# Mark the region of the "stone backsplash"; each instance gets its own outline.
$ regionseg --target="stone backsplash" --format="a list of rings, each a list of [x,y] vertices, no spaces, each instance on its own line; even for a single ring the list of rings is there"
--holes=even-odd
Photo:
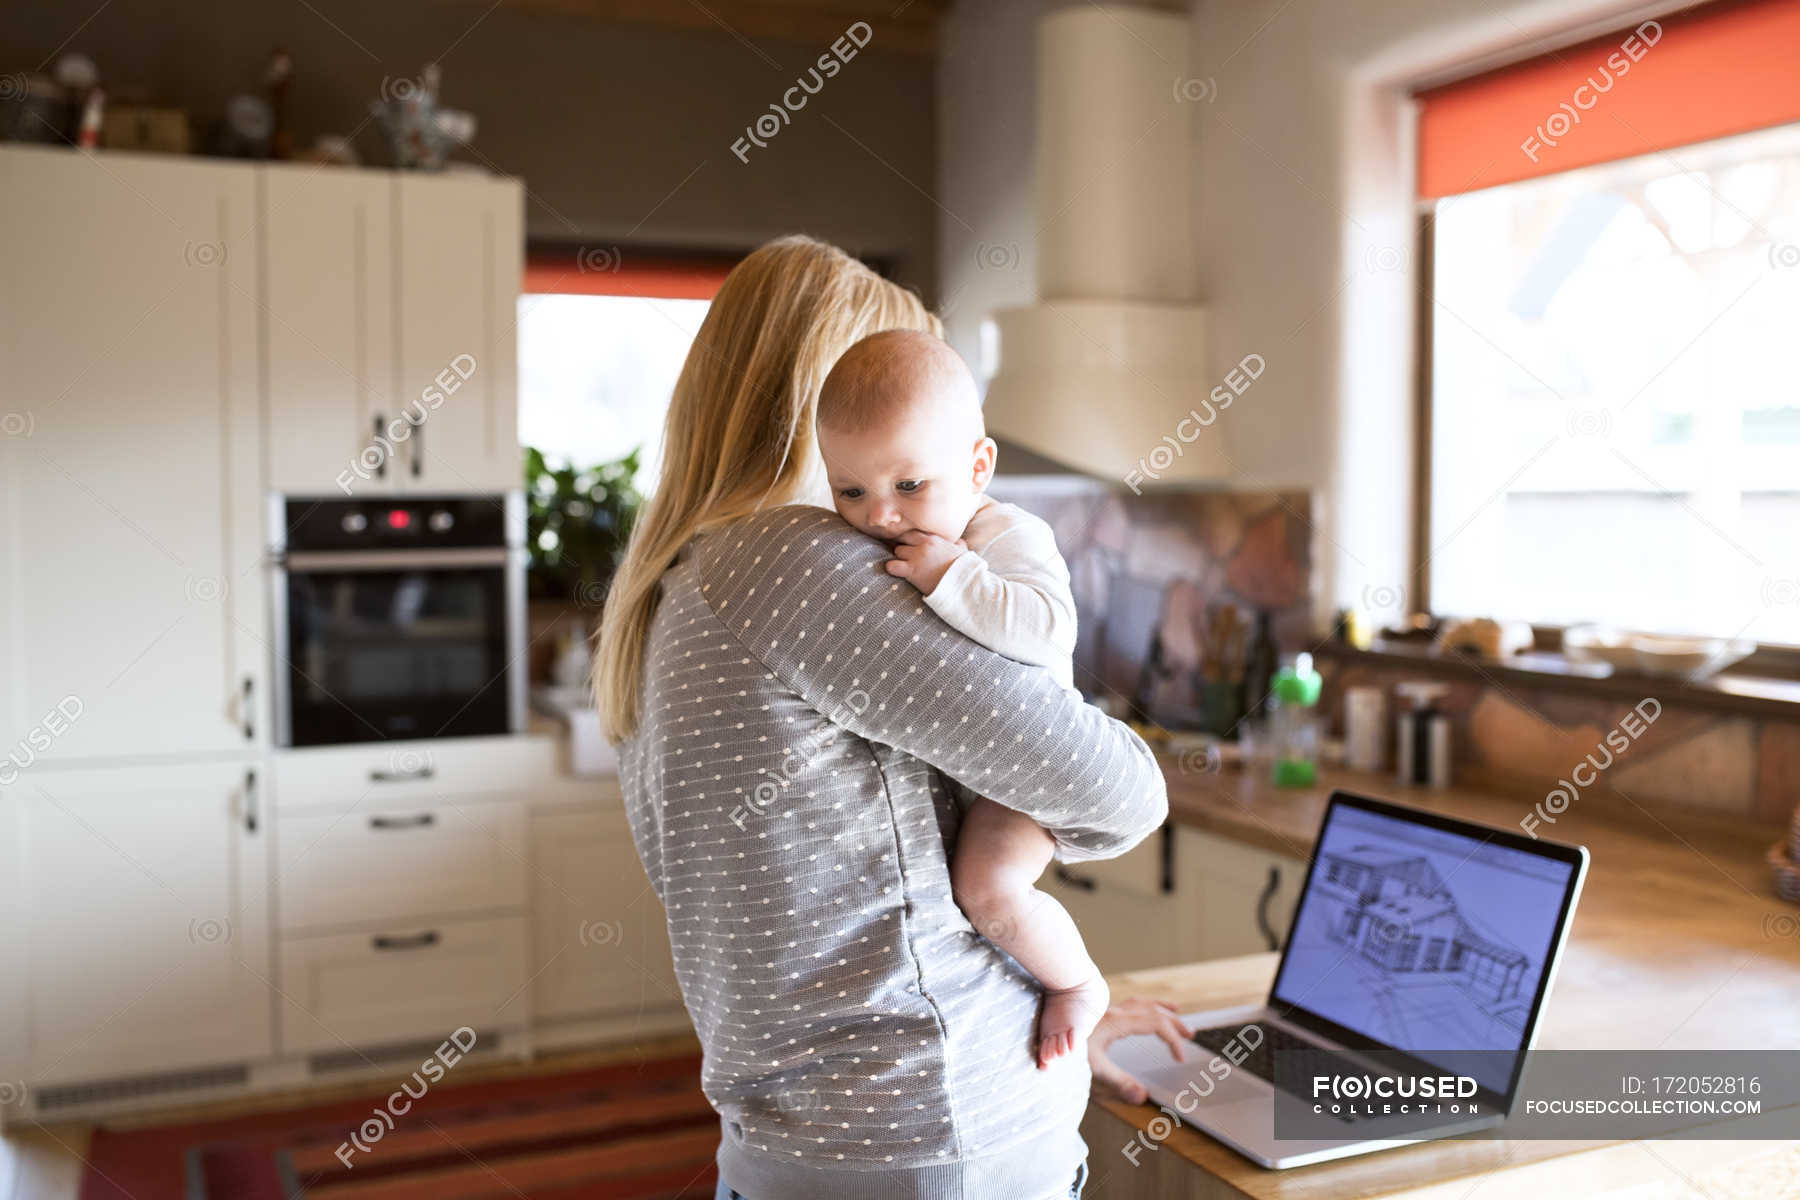
[[[999,476],[988,489],[996,499],[1016,504],[1049,522],[1070,570],[1079,623],[1074,682],[1085,693],[1108,691],[1129,698],[1137,696],[1158,633],[1165,668],[1146,688],[1149,715],[1173,729],[1191,725],[1204,704],[1201,648],[1211,609],[1233,603],[1248,618],[1257,610],[1271,613],[1273,635],[1284,659],[1312,642],[1313,531],[1311,498],[1307,492],[1130,491],[1073,476],[1047,480]]]

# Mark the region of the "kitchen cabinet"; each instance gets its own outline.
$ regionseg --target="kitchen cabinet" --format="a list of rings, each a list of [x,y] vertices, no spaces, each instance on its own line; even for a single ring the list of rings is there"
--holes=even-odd
[[[362,1048],[418,1039],[436,1043],[465,1025],[481,1036],[524,1025],[526,920],[520,916],[472,920],[388,922],[367,931],[283,939],[279,951],[282,991],[280,1048],[287,1054],[355,1052]]]
[[[1176,835],[1172,826],[1165,825],[1118,858],[1063,865],[1053,864],[1038,886],[1061,902],[1077,922],[1090,956],[1105,974],[1159,966],[1181,959],[1182,906],[1191,901],[1178,889],[1164,888],[1167,842]]]
[[[523,801],[560,786],[557,770],[558,747],[555,740],[541,735],[453,738],[360,743],[352,745],[281,749],[275,753],[273,768],[278,785],[273,802],[282,810],[324,810],[328,817],[369,804],[396,802],[425,804],[504,795]]]
[[[0,906],[7,914],[0,954],[0,1080],[23,1080],[29,1087],[69,1080],[109,1080],[263,1057],[271,1051],[272,996],[268,941],[266,816],[255,768],[218,764],[28,771],[0,791]]]
[[[0,367],[7,384],[0,408],[0,643],[6,660],[0,714],[31,764],[242,751],[267,744],[265,583],[258,569],[261,441],[257,341],[259,219],[253,173],[244,167],[124,154],[91,155],[58,148],[0,146],[0,254],[9,284],[0,298]]]
[[[1113,973],[1271,950],[1270,936],[1285,938],[1306,865],[1300,860],[1173,823],[1118,858],[1051,867],[1038,886],[1064,904],[1081,930],[1090,955],[1105,973]]]
[[[522,469],[517,433],[516,305],[523,268],[522,187],[517,180],[453,173],[433,175],[270,165],[258,168],[267,218],[267,331],[270,479],[274,491],[305,495],[494,491],[519,487]]]
[[[271,490],[284,493],[341,495],[341,477],[355,490],[390,487],[405,462],[391,462],[373,434],[400,410],[395,375],[396,315],[393,184],[386,173],[268,166],[257,171],[264,207],[267,376]]]
[[[424,419],[407,443],[408,466],[400,477],[401,487],[441,491],[491,491],[521,487],[523,466],[518,437],[516,307],[523,274],[523,186],[516,180],[467,175],[402,173],[394,177],[397,191],[398,398]]]
[[[462,798],[419,801],[372,800],[349,811],[280,814],[278,917],[283,930],[344,926],[409,918],[522,909],[525,903],[525,808],[503,797]]]
[[[540,1020],[582,1016],[663,1014],[682,1011],[682,999],[674,972],[664,911],[639,861],[622,808],[537,812],[531,820],[533,1017]]]
[[[1169,961],[1182,962],[1235,956],[1273,950],[1285,941],[1306,869],[1304,861],[1190,827],[1177,827],[1176,872],[1178,890],[1190,898],[1182,908],[1180,941],[1184,955]]]

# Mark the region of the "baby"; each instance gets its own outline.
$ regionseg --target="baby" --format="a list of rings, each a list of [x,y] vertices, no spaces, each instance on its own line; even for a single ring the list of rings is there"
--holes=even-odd
[[[1045,521],[984,494],[995,468],[996,444],[986,436],[976,386],[963,360],[946,343],[926,333],[896,330],[865,337],[842,355],[821,387],[816,430],[836,510],[857,529],[894,545],[886,571],[911,583],[946,623],[1002,655],[1047,669],[1065,688],[1071,687],[1076,623],[1068,571]],[[1036,1048],[1039,1067],[1083,1044],[1108,1006],[1109,992],[1065,908],[1034,885],[1058,849],[1053,837],[1029,818],[990,799],[956,791],[965,810],[951,866],[953,897],[975,928],[1031,973],[1046,989]]]

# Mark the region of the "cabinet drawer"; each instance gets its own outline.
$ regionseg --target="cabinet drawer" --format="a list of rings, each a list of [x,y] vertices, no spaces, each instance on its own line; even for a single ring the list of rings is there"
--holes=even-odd
[[[525,813],[522,805],[504,800],[412,803],[388,800],[366,803],[350,811],[287,813],[278,815],[278,923],[285,929],[344,925],[522,907],[525,903]]]
[[[549,738],[535,734],[486,738],[446,739],[372,743],[368,745],[284,750],[275,755],[276,805],[287,809],[313,807],[349,808],[366,800],[423,798],[520,791],[549,780],[556,772],[556,744]]]
[[[279,958],[281,1005],[280,1043],[284,1053],[309,1053],[419,1038],[438,1039],[465,1025],[478,1031],[521,1026],[526,1018],[527,920],[523,917],[384,926],[361,933],[282,939]]]

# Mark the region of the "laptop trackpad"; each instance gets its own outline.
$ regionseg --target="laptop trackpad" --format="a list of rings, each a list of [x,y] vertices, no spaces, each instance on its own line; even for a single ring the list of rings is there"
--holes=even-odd
[[[1179,1083],[1171,1082],[1167,1085],[1173,1090],[1176,1102],[1170,1106],[1183,1116],[1204,1112],[1208,1114],[1225,1107],[1252,1101],[1267,1120],[1273,1091],[1268,1084],[1242,1071],[1235,1071],[1223,1080],[1215,1079],[1203,1070],[1184,1074]]]

